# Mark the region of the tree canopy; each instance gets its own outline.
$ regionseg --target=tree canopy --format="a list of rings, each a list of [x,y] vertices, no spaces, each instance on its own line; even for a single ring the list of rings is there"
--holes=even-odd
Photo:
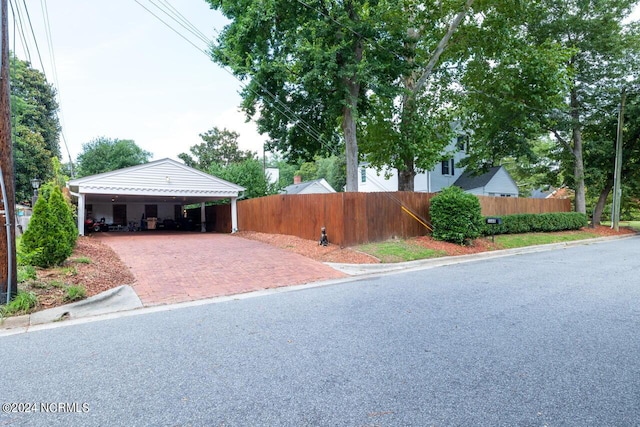
[[[526,155],[532,157],[531,140],[549,134],[563,153],[560,157],[561,167],[570,172],[565,174],[568,183],[574,187],[576,195],[575,210],[582,213],[586,213],[584,147],[585,127],[602,119],[603,112],[609,115],[612,98],[619,98],[619,90],[638,69],[638,55],[640,47],[636,26],[623,24],[636,0],[610,0],[597,2],[544,0],[537,2],[522,2],[517,15],[499,15],[493,20],[482,20],[476,31],[479,36],[486,38],[485,31],[490,31],[489,44],[478,50],[468,65],[463,86],[467,92],[469,105],[466,124],[473,130],[472,155],[467,161],[475,167],[493,164],[508,155]],[[497,44],[501,45],[495,49],[487,48]]]
[[[82,151],[77,159],[77,171],[78,177],[82,177],[111,171],[123,168],[148,163],[152,153],[146,151],[137,146],[133,140],[110,139],[105,137],[100,137],[82,145]]]
[[[351,1],[308,4],[294,0],[245,0],[240,2],[206,0],[231,20],[213,48],[213,57],[245,82],[242,107],[249,117],[256,117],[260,132],[269,134],[269,149],[277,148],[290,159],[311,160],[315,154],[346,153],[347,191],[357,190],[357,164],[360,154],[375,167],[390,166],[398,169],[400,190],[412,190],[415,173],[433,167],[458,128],[471,136],[470,157],[464,162],[467,167],[480,171],[510,157],[534,163],[540,155],[533,141],[551,136],[566,183],[576,187],[576,211],[585,212],[584,128],[596,119],[631,76],[637,74],[640,43],[636,24],[624,23],[637,0],[568,1],[548,0],[525,2],[518,0],[455,0],[423,2]]]
[[[250,118],[257,114],[258,131],[269,134],[269,150],[277,149],[293,160],[300,159],[310,160],[315,154],[338,154],[342,149],[346,153],[347,173],[347,191],[357,191],[358,146],[356,132],[356,124],[359,116],[366,108],[365,94],[374,69],[382,67],[392,74],[394,53],[368,40],[378,39],[376,34],[384,30],[391,7],[378,1],[351,0],[346,2],[330,2],[309,4],[293,0],[247,0],[240,2],[221,0],[208,0],[212,7],[222,12],[231,22],[222,32],[213,51],[214,60],[231,68],[238,77],[248,81],[242,92],[242,107]]]
[[[189,150],[191,154],[185,153],[181,153],[177,156],[188,166],[205,171],[209,170],[214,164],[225,166],[245,160],[254,158],[254,152],[240,150],[238,143],[239,134],[225,129],[219,130],[216,126],[205,133],[200,135],[204,142],[197,145],[191,146]]]
[[[57,115],[58,105],[55,99],[56,91],[46,80],[45,76],[40,72],[32,68],[28,62],[20,60],[12,55],[10,59],[10,84],[13,139],[13,150],[15,170],[15,192],[17,201],[30,200],[33,192],[30,180],[36,177],[45,182],[53,177],[52,157],[60,157],[59,139],[60,127]]]
[[[225,129],[221,130],[215,127],[200,136],[204,142],[190,147],[190,154],[181,152],[178,156],[187,165],[241,186],[245,188],[244,197],[249,198],[264,196],[273,193],[275,189],[269,184],[264,171],[262,162],[258,161],[254,152],[240,150],[238,142],[239,134]]]

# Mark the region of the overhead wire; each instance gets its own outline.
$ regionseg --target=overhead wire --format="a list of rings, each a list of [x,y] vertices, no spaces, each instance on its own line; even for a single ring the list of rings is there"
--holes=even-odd
[[[27,18],[27,23],[28,21],[30,31],[33,38],[33,40],[36,50],[37,55],[40,62],[41,67],[44,73],[44,65],[40,51],[38,41],[35,35],[29,12],[26,4],[26,0],[23,0],[24,11]]]
[[[24,26],[22,20],[22,15],[19,7],[19,3],[15,5],[15,10],[14,7],[14,1],[10,0],[10,3],[14,24],[17,24],[22,45],[28,60],[31,64],[32,61],[28,43],[26,36],[24,32]],[[17,16],[17,21],[15,20]]]
[[[74,165],[71,156],[64,130],[66,126],[65,125],[64,113],[62,107],[62,102],[61,87],[59,83],[55,55],[55,51],[53,47],[53,41],[49,16],[46,0],[41,0],[41,7],[42,11],[49,54],[51,60],[53,77],[57,91],[59,110],[59,116],[62,123],[60,133],[69,161],[71,176],[74,177],[75,173]]]
[[[321,133],[318,131],[295,112],[284,102],[263,85],[258,82],[258,86],[268,95],[268,100],[272,102],[274,109],[294,123],[329,151],[338,155],[331,145],[326,143],[323,139]],[[167,0],[161,0],[164,6],[160,6],[152,0],[148,1],[182,27],[201,40],[209,45],[213,45],[213,41],[207,38],[194,26],[182,15],[178,13],[171,13],[162,7],[167,7],[176,10]],[[144,9],[194,47],[205,54],[210,59],[210,52],[199,47],[178,30],[177,30],[138,0],[133,0],[137,3]],[[242,80],[226,67],[222,67],[225,72],[229,73],[232,77],[238,81],[243,88],[251,91],[256,95],[260,96],[256,91],[247,86]],[[219,33],[214,27],[214,32]]]
[[[209,39],[192,24],[167,1],[163,0],[164,5],[160,6],[152,0],[148,1],[182,27],[208,45],[213,44],[213,41]],[[295,118],[306,126],[302,128],[323,146],[325,145],[321,138],[320,134],[307,123],[289,107],[263,85],[259,84],[260,88],[268,94],[272,101],[276,102],[278,106],[274,105],[275,109],[290,120]],[[135,2],[179,36],[198,50],[202,52],[210,59],[209,51],[198,46],[191,40],[170,24],[144,5],[138,0],[134,0]],[[225,67],[222,67],[224,71],[228,73],[240,83],[243,88],[251,90],[247,85],[232,72]],[[178,13],[171,13],[162,7],[168,7]]]

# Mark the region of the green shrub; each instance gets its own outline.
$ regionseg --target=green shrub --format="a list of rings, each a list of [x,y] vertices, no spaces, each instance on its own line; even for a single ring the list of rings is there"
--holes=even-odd
[[[22,243],[22,238],[16,240],[16,260],[18,266],[34,266],[34,261],[42,252],[41,248],[37,248],[29,252],[26,251]]]
[[[59,188],[50,184],[45,184],[33,210],[33,214],[28,227],[21,239],[22,250],[28,257],[33,265],[45,268],[60,264],[72,254],[77,238],[77,230],[72,216],[70,207],[63,197]]]
[[[463,192],[460,188],[453,186],[445,189],[431,200],[430,207],[430,214],[433,227],[433,237],[436,239],[462,244],[469,240],[475,239],[480,236],[483,224],[482,220],[480,203],[477,197],[471,194]]]
[[[588,220],[585,214],[574,212],[565,212],[561,213],[525,214],[506,215],[498,217],[502,219],[502,224],[496,225],[484,225],[482,232],[484,235],[499,234],[517,234],[533,232],[548,232],[572,230],[577,230],[588,225]]]
[[[37,296],[32,292],[18,291],[17,295],[10,302],[0,309],[0,317],[5,317],[13,315],[29,313],[38,303]]]
[[[84,299],[86,296],[86,291],[84,287],[80,285],[72,285],[67,288],[66,291],[65,298],[64,296],[65,301],[74,301]]]

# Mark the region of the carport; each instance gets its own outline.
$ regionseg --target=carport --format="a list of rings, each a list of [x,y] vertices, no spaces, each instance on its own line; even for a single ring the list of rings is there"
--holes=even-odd
[[[171,159],[167,158],[144,164],[69,181],[67,185],[71,193],[78,201],[78,228],[80,236],[85,234],[85,222],[86,218],[104,219],[105,223],[124,230],[141,223],[143,218],[151,224],[178,223],[184,216],[186,205],[200,204],[201,212],[201,231],[205,231],[206,216],[205,203],[216,200],[229,199],[231,214],[231,231],[237,230],[237,198],[245,188],[187,166]]]

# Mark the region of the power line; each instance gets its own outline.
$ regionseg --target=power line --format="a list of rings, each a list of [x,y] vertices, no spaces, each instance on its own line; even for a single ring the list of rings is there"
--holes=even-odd
[[[14,2],[10,0],[11,9],[12,13],[12,17],[15,26],[16,22],[18,24],[19,34],[21,36],[21,40],[23,48],[27,57],[27,59],[31,64],[31,56],[28,43],[24,31],[24,26],[22,20],[22,15],[18,4],[16,4],[14,10]],[[17,21],[15,20],[17,16]]]
[[[24,10],[27,17],[27,19],[36,50],[40,64],[44,73],[44,66],[40,52],[39,46],[33,28],[29,12],[25,0],[23,0]]]
[[[41,0],[41,5],[49,54],[51,60],[53,76],[57,91],[59,107],[61,125],[60,134],[68,157],[71,170],[71,177],[75,175],[74,167],[70,152],[64,131],[65,127],[65,123],[62,105],[61,87],[59,83],[55,55],[55,51],[53,47],[53,41],[49,16],[46,0]]]
[[[295,125],[299,127],[319,143],[322,147],[335,154],[339,154],[335,150],[330,144],[325,143],[322,138],[321,133],[303,119],[289,107],[289,106],[262,84],[258,83],[258,86],[269,96],[265,97],[271,102],[274,109],[290,120],[295,122]],[[149,0],[153,5],[192,34],[209,44],[213,44],[213,42],[205,37],[199,37],[204,35],[182,15],[178,12],[174,13],[167,10],[153,2],[153,0]],[[168,23],[144,5],[139,0],[135,0],[140,6],[182,38],[198,50],[204,53],[210,59],[211,59],[208,51],[200,48],[178,30],[174,28]],[[246,85],[243,81],[223,65],[222,69],[228,73],[239,82],[242,88],[249,90],[258,96],[261,95]],[[165,0],[160,0],[175,11],[176,9]],[[176,14],[181,17],[182,23],[175,17]],[[215,28],[214,32],[219,33]]]

